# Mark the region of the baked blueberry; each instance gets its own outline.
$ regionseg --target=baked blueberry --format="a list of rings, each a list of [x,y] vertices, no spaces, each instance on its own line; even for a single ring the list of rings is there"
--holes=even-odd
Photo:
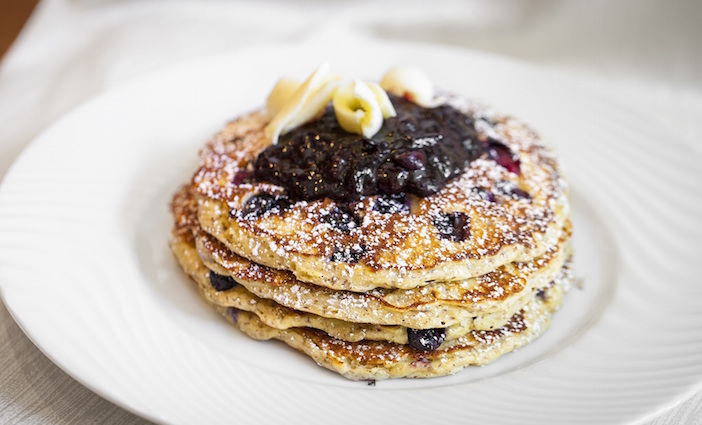
[[[374,202],[372,209],[383,214],[391,214],[401,212],[409,212],[410,208],[409,201],[405,195],[400,194],[398,195],[379,195]]]
[[[513,198],[522,199],[530,199],[531,195],[527,192],[519,188],[515,188],[510,194]]]
[[[510,148],[498,140],[490,138],[486,144],[485,149],[489,157],[494,160],[500,165],[510,171],[520,176],[520,161],[518,155],[511,151]]]
[[[502,181],[497,184],[497,187],[500,193],[504,195],[509,196],[514,199],[531,199],[531,195],[524,190],[519,188],[515,183],[508,181]]]
[[[542,301],[546,301],[547,299],[545,288],[542,288],[537,291],[536,296],[538,298]]]
[[[480,198],[487,201],[492,202],[497,202],[497,200],[493,193],[490,191],[480,187],[475,187],[471,190],[476,193],[477,193]]]
[[[345,233],[349,233],[354,228],[358,227],[360,219],[351,211],[345,207],[341,206],[335,206],[328,213],[321,216],[321,220],[329,224],[333,227]]]
[[[241,170],[237,172],[236,172],[231,182],[235,185],[239,185],[248,182],[252,177],[254,172],[245,170]]]
[[[439,348],[445,339],[446,335],[446,331],[444,328],[424,329],[417,329],[407,328],[408,338],[408,343],[411,348],[418,351],[433,351]]]
[[[209,274],[209,279],[212,286],[215,290],[220,291],[225,291],[231,289],[238,284],[236,282],[232,277],[218,274],[211,270]]]
[[[238,315],[240,311],[240,310],[233,307],[227,307],[226,312],[232,319],[235,323],[238,321]]]
[[[441,238],[450,240],[456,242],[464,241],[470,237],[470,218],[466,213],[460,212],[452,212],[448,213],[442,213],[436,214],[433,218],[433,224],[437,229]]]
[[[290,206],[292,203],[287,197],[280,195],[274,195],[265,192],[261,192],[250,197],[245,204],[242,211],[246,218],[256,218],[261,216],[267,212],[279,212]]]

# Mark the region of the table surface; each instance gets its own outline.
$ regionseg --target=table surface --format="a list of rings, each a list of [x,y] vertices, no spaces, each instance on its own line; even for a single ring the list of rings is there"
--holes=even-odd
[[[688,1],[669,2],[646,0],[570,2],[543,0],[452,1],[432,2],[431,8],[418,0],[376,2],[370,1],[216,1],[42,0],[0,66],[0,179],[16,157],[39,132],[77,104],[103,90],[143,74],[192,59],[251,46],[308,40],[322,33],[309,31],[310,27],[370,37],[434,42],[498,53],[552,69],[562,70],[596,82],[603,92],[634,109],[654,114],[661,124],[702,153],[702,37],[702,2]],[[47,424],[99,423],[110,424],[139,424],[148,422],[99,397],[67,375],[38,350],[16,324],[4,305],[0,302],[0,423]],[[658,414],[646,424],[702,424],[702,390],[669,410]]]

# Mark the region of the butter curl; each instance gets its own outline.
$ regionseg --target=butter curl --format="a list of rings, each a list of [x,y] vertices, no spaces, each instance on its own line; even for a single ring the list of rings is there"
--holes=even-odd
[[[383,76],[380,83],[381,87],[388,92],[400,97],[404,97],[416,104],[428,108],[432,108],[440,105],[442,101],[436,98],[434,85],[431,81],[419,68],[411,66],[398,66],[390,69]]]
[[[332,100],[335,114],[340,126],[345,130],[369,138],[376,134],[382,126],[384,118],[395,116],[396,112],[385,91],[375,83],[367,83],[357,79],[352,82],[337,89]]]
[[[281,79],[271,93],[267,102],[267,108],[270,108],[268,113],[274,116],[264,130],[266,136],[276,145],[280,135],[285,133],[309,121],[316,116],[321,114],[326,105],[330,102],[341,78],[337,74],[331,73],[329,64],[325,63],[312,73],[305,82],[296,87],[295,80],[287,79]]]

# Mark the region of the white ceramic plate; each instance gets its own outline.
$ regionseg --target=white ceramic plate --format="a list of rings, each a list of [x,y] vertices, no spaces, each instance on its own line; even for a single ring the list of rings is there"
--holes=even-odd
[[[105,93],[67,115],[32,143],[10,170],[0,192],[0,286],[5,303],[24,331],[53,361],[85,385],[110,400],[152,420],[170,423],[323,423],[352,424],[401,420],[405,423],[486,423],[497,424],[626,423],[646,420],[699,388],[702,380],[702,294],[698,270],[701,259],[702,175],[699,156],[647,117],[631,113],[573,80],[496,57],[429,45],[383,43],[356,45],[352,50],[365,52],[361,60],[348,55],[343,47],[284,46],[250,50],[200,61],[152,75]],[[250,341],[220,319],[201,299],[172,259],[166,243],[170,225],[167,204],[172,193],[195,169],[197,148],[230,118],[259,106],[279,75],[303,77],[325,60],[347,76],[378,78],[387,67],[400,63],[419,63],[438,85],[485,101],[532,123],[558,149],[572,182],[577,270],[584,287],[572,291],[544,337],[484,368],[473,368],[445,379],[380,381],[375,387],[345,380],[279,343]]]

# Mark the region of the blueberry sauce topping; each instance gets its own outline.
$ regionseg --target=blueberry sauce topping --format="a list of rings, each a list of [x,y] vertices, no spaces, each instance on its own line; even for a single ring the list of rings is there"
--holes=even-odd
[[[446,336],[446,331],[444,328],[426,329],[417,329],[407,328],[408,338],[408,343],[413,350],[422,351],[434,351],[442,344]]]
[[[209,275],[209,279],[211,284],[215,290],[220,291],[225,291],[230,289],[237,285],[236,281],[232,277],[228,276],[220,275],[212,271],[210,271]]]
[[[444,212],[436,214],[433,218],[433,224],[437,229],[441,238],[456,242],[464,241],[470,237],[470,218],[466,213],[458,212],[442,213]]]
[[[418,170],[424,167],[427,162],[427,158],[424,152],[416,150],[402,152],[395,156],[395,162],[400,165],[401,168],[411,171]]]
[[[264,192],[262,192],[250,197],[246,202],[243,208],[243,213],[246,218],[256,218],[261,216],[267,212],[279,212],[290,206],[293,203],[286,196],[278,195],[274,195]]]
[[[445,105],[429,109],[421,107],[405,99],[390,95],[391,100],[397,112],[397,116],[385,120],[382,129],[371,139],[345,132],[338,124],[333,111],[329,107],[320,119],[300,127],[281,137],[278,143],[265,149],[254,162],[253,180],[272,183],[284,187],[291,198],[309,200],[326,197],[345,202],[356,200],[363,196],[379,194],[412,194],[423,197],[436,193],[451,179],[459,175],[466,166],[483,153],[484,148],[478,139],[473,120],[453,107]]]

